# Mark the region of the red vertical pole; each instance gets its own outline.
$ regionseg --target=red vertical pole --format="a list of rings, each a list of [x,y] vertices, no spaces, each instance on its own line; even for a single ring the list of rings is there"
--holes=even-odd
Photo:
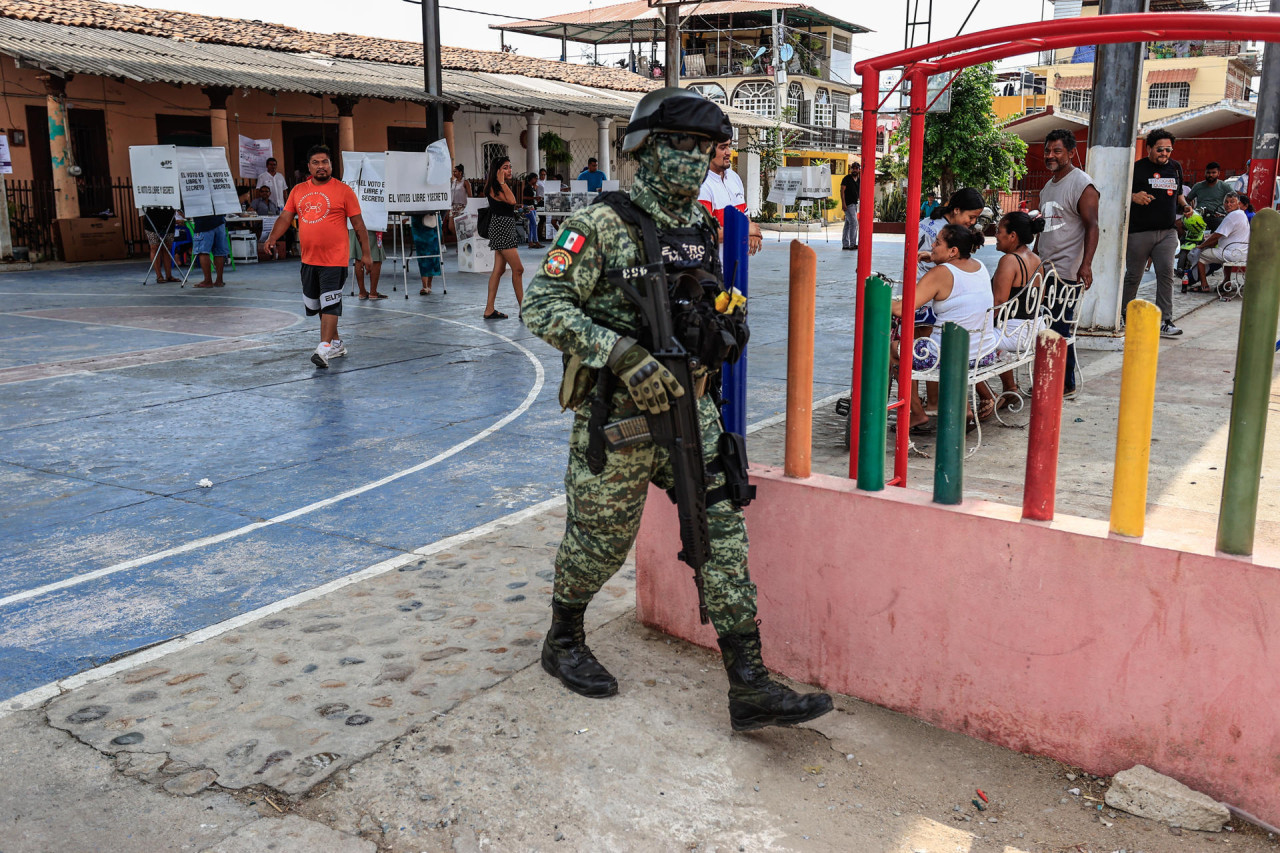
[[[1053,520],[1062,405],[1061,389],[1065,370],[1067,349],[1065,339],[1051,329],[1038,333],[1034,369],[1034,378],[1024,488],[1022,519],[1049,521]]]
[[[917,253],[915,245],[919,227],[925,116],[927,105],[927,73],[918,67],[911,71],[910,112],[907,201],[904,246],[904,261],[902,289],[903,304],[899,352],[897,426],[893,484],[906,487],[910,419],[909,394],[915,393],[911,378],[914,335],[913,317],[916,291]]]
[[[877,119],[879,107],[879,70],[867,68],[861,74],[863,113],[861,147],[862,179],[859,196],[858,239],[855,291],[855,333],[850,403],[851,413],[849,477],[856,479],[859,437],[863,327],[863,303],[865,283],[871,272],[871,265],[875,191]]]

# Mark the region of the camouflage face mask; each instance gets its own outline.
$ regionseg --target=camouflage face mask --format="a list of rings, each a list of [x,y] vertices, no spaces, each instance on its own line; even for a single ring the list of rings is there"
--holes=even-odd
[[[707,173],[711,156],[696,149],[690,152],[679,151],[660,140],[654,140],[652,144],[654,153],[652,162],[658,183],[673,200],[688,201],[696,198]]]

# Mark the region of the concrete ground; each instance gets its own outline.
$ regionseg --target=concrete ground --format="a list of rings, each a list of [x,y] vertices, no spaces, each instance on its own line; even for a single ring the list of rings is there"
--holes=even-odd
[[[2,276],[4,353],[0,360],[0,469],[7,495],[0,531],[0,851],[585,850],[1126,851],[1275,850],[1277,840],[1236,821],[1223,835],[1183,832],[1098,807],[1107,780],[932,728],[849,697],[837,697],[837,712],[809,726],[733,736],[728,730],[719,660],[635,624],[630,564],[606,588],[590,613],[591,643],[623,683],[617,698],[592,702],[565,692],[537,664],[563,510],[559,495],[568,422],[554,402],[559,357],[517,324],[480,321],[484,276],[450,274],[449,295],[348,303],[342,329],[352,354],[324,374],[306,362],[316,331],[300,316],[294,263],[242,267],[220,291],[141,285],[141,264],[67,267]],[[1186,317],[1187,338],[1164,346],[1150,522],[1211,531],[1212,486],[1201,492],[1226,415],[1214,371],[1229,356],[1239,307],[1214,304]],[[753,459],[782,460],[787,243],[768,243],[753,263],[749,415]],[[1059,510],[1097,514],[1107,490],[1117,355],[1085,353],[1086,387],[1065,428]],[[815,399],[848,392],[854,253],[815,242],[820,261]],[[1017,503],[1022,431],[993,429],[967,468],[970,493]],[[827,406],[818,410],[814,463],[839,471],[841,427]],[[874,265],[893,269],[901,242],[876,242]],[[927,459],[913,464],[912,484],[930,483]],[[1262,531],[1272,537],[1273,498],[1267,493]],[[981,812],[971,803],[980,787],[992,802]],[[506,281],[498,307],[512,307]]]

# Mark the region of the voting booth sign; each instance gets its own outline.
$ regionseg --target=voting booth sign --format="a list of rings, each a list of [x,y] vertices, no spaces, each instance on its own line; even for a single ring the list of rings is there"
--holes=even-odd
[[[801,185],[796,195],[801,198],[826,199],[832,195],[831,173],[829,164],[801,167]]]
[[[348,184],[356,194],[366,228],[371,232],[386,231],[388,227],[387,184],[385,179],[387,156],[385,152],[342,152],[342,173],[344,182]],[[348,228],[352,227],[348,219]]]
[[[225,150],[220,147],[210,148],[176,147],[176,163],[180,178],[180,202],[185,216],[189,218],[219,214],[232,214],[241,212],[241,207],[235,185],[227,162]]]
[[[442,140],[431,144],[425,152],[386,152],[386,182],[387,210],[400,212],[423,212],[448,210],[450,206],[450,176],[451,166],[446,142]]]
[[[133,195],[135,207],[140,210],[155,207],[181,208],[180,175],[177,166],[177,147],[173,145],[155,145],[151,146],[130,146],[129,151]]]
[[[803,183],[803,167],[781,167],[776,170],[767,200],[775,204],[786,205],[794,204]]]

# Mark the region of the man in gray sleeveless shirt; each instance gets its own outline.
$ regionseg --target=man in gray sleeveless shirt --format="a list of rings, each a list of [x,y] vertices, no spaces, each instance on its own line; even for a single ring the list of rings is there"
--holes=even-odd
[[[1054,176],[1040,191],[1040,210],[1046,222],[1044,232],[1039,236],[1036,250],[1046,269],[1046,284],[1058,298],[1049,306],[1054,316],[1053,329],[1065,337],[1070,334],[1079,300],[1093,282],[1091,265],[1098,241],[1098,216],[1099,194],[1090,176],[1071,162],[1077,143],[1070,130],[1060,129],[1050,132],[1046,138],[1044,155],[1046,167]],[[1075,394],[1076,355],[1072,344],[1068,349],[1063,395],[1069,397]],[[1047,280],[1055,276],[1058,282]]]

